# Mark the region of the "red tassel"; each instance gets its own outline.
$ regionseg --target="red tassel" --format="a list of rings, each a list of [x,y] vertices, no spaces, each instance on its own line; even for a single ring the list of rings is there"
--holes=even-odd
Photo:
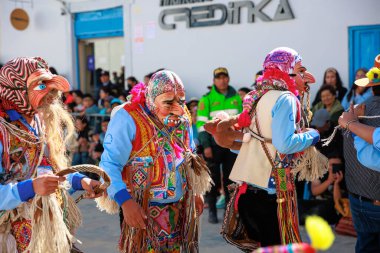
[[[248,188],[248,187],[247,183],[243,183],[240,187],[239,185],[239,189],[235,200],[234,205],[235,210],[238,210],[238,202],[241,195],[246,193],[246,192]]]
[[[251,118],[248,111],[246,110],[245,110],[239,115],[238,120],[238,125],[243,128],[245,127],[249,127],[251,124]]]

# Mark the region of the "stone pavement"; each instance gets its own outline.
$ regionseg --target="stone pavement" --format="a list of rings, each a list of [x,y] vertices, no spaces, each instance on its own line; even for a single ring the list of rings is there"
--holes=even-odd
[[[95,202],[90,200],[83,200],[78,204],[84,217],[83,226],[77,231],[77,237],[83,244],[78,246],[86,253],[117,253],[117,245],[119,233],[119,219],[118,215],[110,215],[101,212],[96,209]],[[208,210],[206,209],[201,223],[200,253],[235,253],[242,252],[226,243],[220,235],[221,223],[215,225],[207,223]],[[334,244],[330,250],[323,252],[328,253],[354,253],[355,238],[337,235]],[[303,228],[301,229],[303,240],[307,241],[307,237]],[[219,216],[223,213],[220,209],[219,211]]]

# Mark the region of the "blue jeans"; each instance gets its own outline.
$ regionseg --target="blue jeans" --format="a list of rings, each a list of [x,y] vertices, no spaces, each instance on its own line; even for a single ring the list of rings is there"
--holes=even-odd
[[[349,196],[350,204],[354,226],[358,236],[357,239],[355,250],[356,253],[380,253],[380,206],[377,206],[367,201],[364,201],[350,195]]]

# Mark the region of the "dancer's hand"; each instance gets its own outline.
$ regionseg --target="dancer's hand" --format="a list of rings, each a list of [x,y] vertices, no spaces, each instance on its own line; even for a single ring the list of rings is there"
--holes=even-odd
[[[213,154],[212,149],[211,147],[208,147],[204,149],[204,154],[205,158],[211,159],[213,158]]]
[[[129,200],[123,203],[121,207],[123,212],[124,217],[124,221],[131,227],[139,228],[142,229],[146,229],[146,225],[147,217],[144,211],[139,204],[136,203],[133,199],[129,199]]]
[[[204,199],[202,195],[199,195],[195,196],[195,206],[197,214],[197,218],[198,217],[203,213],[204,205]]]
[[[99,181],[90,179],[91,178],[83,178],[81,181],[82,188],[87,192],[87,193],[84,198],[91,199],[97,198],[101,196],[103,194],[101,193],[96,194],[94,191],[95,187],[100,186],[101,184]]]
[[[61,182],[65,181],[65,177],[52,175],[53,174],[46,174],[37,177],[33,179],[32,183],[34,191],[37,195],[44,196],[50,195],[51,194],[55,192],[59,185],[59,182]]]
[[[353,106],[353,111],[355,115],[356,116],[358,117],[366,115],[365,114],[365,104],[358,104]]]

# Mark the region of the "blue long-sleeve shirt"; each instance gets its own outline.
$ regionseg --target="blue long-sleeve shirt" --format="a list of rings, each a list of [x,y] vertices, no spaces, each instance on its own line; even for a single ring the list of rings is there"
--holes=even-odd
[[[111,178],[111,184],[108,188],[107,191],[110,198],[115,200],[120,206],[125,202],[131,198],[126,185],[122,179],[122,170],[129,160],[132,149],[132,143],[136,136],[136,126],[134,120],[125,109],[121,108],[115,112],[109,124],[107,132],[103,143],[104,151],[101,157],[100,167],[104,169]],[[168,203],[177,201],[181,198],[183,194],[181,185],[182,183],[180,172],[176,171],[176,180],[177,184],[175,188],[176,195],[176,199],[172,199],[168,200],[164,199],[156,199],[155,202],[160,203]],[[194,150],[195,146],[193,139],[191,126],[188,130],[190,137],[191,149]],[[180,164],[181,163],[176,163],[176,169]]]
[[[367,91],[362,94],[358,94],[352,95],[350,101],[348,99],[348,94],[350,93],[346,93],[341,103],[341,104],[345,111],[346,110],[349,108],[351,103],[356,104],[360,104],[364,103],[367,99],[373,96],[372,91],[372,89],[368,89]]]
[[[357,157],[360,163],[366,167],[372,169],[376,171],[380,171],[380,128],[376,128],[373,134],[373,145],[368,143],[364,140],[358,136],[354,136],[354,142],[355,148],[357,151]]]
[[[309,131],[302,133],[296,133],[297,125],[296,127],[297,104],[297,99],[295,96],[288,94],[284,94],[279,97],[271,111],[272,121],[272,143],[279,152],[283,154],[293,154],[304,150],[310,146],[316,144],[319,140],[319,132],[313,129]],[[276,192],[275,183],[274,178],[271,177],[268,183],[268,187],[266,188],[261,187],[254,185],[256,187],[265,190],[270,194],[275,194]]]

